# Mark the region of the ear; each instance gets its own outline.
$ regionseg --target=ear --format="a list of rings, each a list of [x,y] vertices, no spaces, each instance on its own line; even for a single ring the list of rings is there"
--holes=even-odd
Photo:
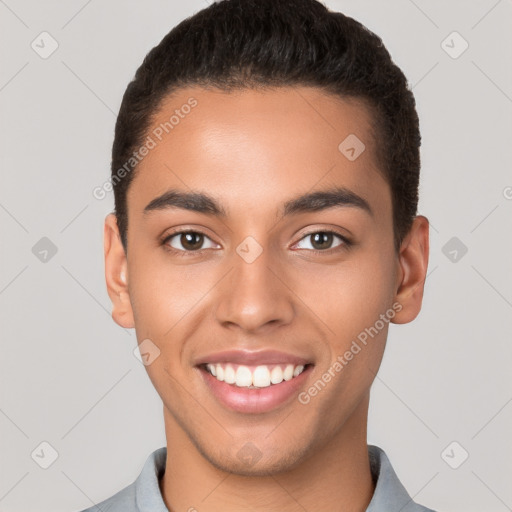
[[[429,256],[429,223],[427,218],[423,216],[416,216],[409,232],[402,243],[398,260],[399,269],[397,275],[396,292],[394,300],[402,306],[402,310],[397,310],[396,314],[391,323],[402,324],[410,322],[416,318],[420,311],[421,307],[428,264]]]
[[[112,302],[112,317],[117,324],[125,328],[134,328],[134,322],[133,313],[128,290],[128,279],[127,258],[121,240],[115,214],[111,213],[105,218],[104,229],[104,243],[105,275],[108,294]]]

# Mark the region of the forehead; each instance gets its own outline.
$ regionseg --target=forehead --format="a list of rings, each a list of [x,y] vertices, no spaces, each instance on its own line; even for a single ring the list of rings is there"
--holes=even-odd
[[[389,189],[378,167],[372,114],[363,102],[355,99],[343,99],[311,87],[283,87],[275,89],[248,89],[232,92],[190,87],[178,90],[164,100],[153,117],[146,140],[151,148],[138,165],[128,193],[129,209],[142,212],[147,203],[170,188],[188,191],[206,191],[221,201],[228,213],[243,205],[247,209],[257,209],[264,205],[278,205],[301,192],[335,186],[343,186],[366,198],[377,210],[390,208]]]

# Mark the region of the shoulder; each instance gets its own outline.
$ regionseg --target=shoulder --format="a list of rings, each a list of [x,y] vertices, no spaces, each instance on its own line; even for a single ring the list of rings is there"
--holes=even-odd
[[[97,504],[79,512],[97,512],[101,510],[103,512],[138,512],[136,504],[135,482],[121,490],[112,496]]]
[[[159,484],[159,479],[165,470],[166,456],[166,446],[156,450],[150,454],[145,463],[141,472],[136,480],[110,497],[86,509],[79,512],[138,512],[142,509],[157,512],[168,512],[160,493]]]
[[[384,450],[374,445],[369,445],[368,449],[371,469],[373,478],[376,485],[373,497],[366,512],[388,512],[391,510],[399,510],[402,512],[436,512],[433,510],[425,507],[415,502],[410,496],[400,481],[392,466],[390,461]]]

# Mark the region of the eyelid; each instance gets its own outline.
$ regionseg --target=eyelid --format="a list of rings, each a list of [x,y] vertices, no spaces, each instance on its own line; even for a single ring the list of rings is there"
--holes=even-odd
[[[201,253],[201,252],[212,248],[204,248],[192,251],[188,251],[180,249],[170,246],[168,242],[173,238],[179,235],[191,233],[202,235],[207,238],[215,245],[220,245],[212,239],[206,232],[199,228],[177,228],[176,230],[168,231],[162,236],[161,240],[161,244],[165,246],[167,249],[176,253],[184,253],[192,255]]]
[[[291,246],[294,247],[305,238],[311,235],[319,233],[325,233],[332,234],[336,236],[341,239],[342,243],[334,247],[329,248],[324,250],[310,249],[306,249],[307,251],[317,253],[326,253],[326,254],[344,247],[347,248],[353,245],[353,242],[345,235],[341,233],[337,230],[333,228],[316,228],[302,234],[300,238]]]

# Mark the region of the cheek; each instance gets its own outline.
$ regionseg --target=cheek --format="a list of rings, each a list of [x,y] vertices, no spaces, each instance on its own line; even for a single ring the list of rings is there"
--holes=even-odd
[[[326,267],[320,270],[314,268],[309,276],[305,273],[301,279],[297,293],[308,306],[313,313],[320,318],[327,327],[327,334],[331,340],[331,348],[334,356],[345,351],[348,344],[366,329],[370,329],[391,306],[393,295],[393,276],[391,260],[386,259],[379,255],[375,256],[371,253],[364,254],[362,251],[357,255],[335,266]],[[386,334],[388,322],[384,329],[379,321],[378,325],[381,336]]]
[[[316,371],[312,386],[306,392],[305,399],[315,400],[318,415],[323,419],[323,428],[336,430],[350,410],[354,409],[366,395],[379,368],[383,356],[390,318],[385,313],[391,309],[393,278],[389,260],[369,254],[356,260],[348,261],[336,268],[332,267],[325,275],[317,274],[315,285],[308,288],[307,303],[328,328],[325,329],[326,339],[325,355]],[[383,320],[381,314],[388,318]],[[305,287],[301,293],[306,293]]]
[[[211,287],[211,283],[208,280],[212,272],[202,272],[198,275],[199,266],[189,265],[172,265],[163,258],[151,256],[134,256],[129,266],[130,286],[130,297],[134,314],[136,327],[138,333],[160,339],[165,339],[172,336],[174,328],[182,319],[192,312]]]

